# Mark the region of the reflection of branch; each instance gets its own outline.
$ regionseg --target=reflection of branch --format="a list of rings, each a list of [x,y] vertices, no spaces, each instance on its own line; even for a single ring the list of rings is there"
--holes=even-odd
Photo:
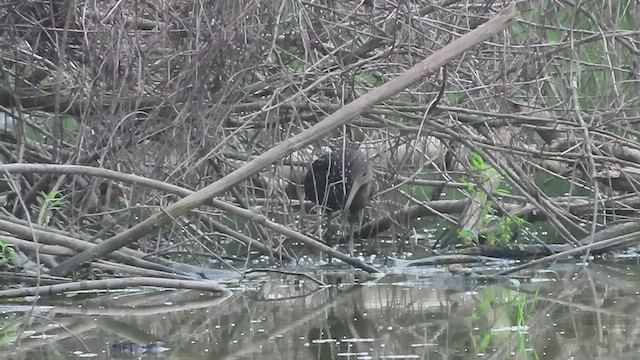
[[[105,316],[136,316],[163,315],[192,310],[216,307],[231,297],[231,291],[225,296],[218,298],[203,300],[180,302],[173,302],[169,305],[164,301],[158,301],[158,305],[151,306],[139,305],[123,307],[106,305],[102,303],[93,304],[93,298],[91,303],[83,303],[80,307],[76,304],[70,305],[55,305],[51,306],[41,305],[11,305],[11,313],[24,312],[48,313],[57,315],[51,319],[47,319],[46,323],[39,327],[37,322],[32,323],[27,330],[49,335],[45,337],[26,337],[21,340],[19,348],[11,348],[12,355],[0,351],[0,358],[10,359],[15,357],[14,351],[25,352],[60,341],[66,338],[79,335],[96,328],[105,329],[124,337],[142,342],[156,340],[147,334],[130,327],[126,329],[118,326],[118,322]],[[140,304],[148,303],[148,294],[140,298]],[[60,316],[62,315],[77,315],[84,316],[77,322],[78,316]],[[53,329],[50,328],[52,321],[59,327]],[[93,316],[100,316],[95,320]],[[0,310],[4,310],[1,305]]]
[[[255,339],[251,344],[236,352],[220,358],[223,359],[236,359],[245,358],[247,354],[259,351],[261,351],[263,344],[268,343],[297,328],[315,318],[321,316],[326,320],[326,314],[329,309],[333,308],[349,299],[359,292],[362,292],[365,287],[353,286],[347,290],[337,293],[337,297],[333,299],[333,301],[326,303],[314,310],[306,312],[308,315],[304,316],[299,319],[289,323],[286,323],[284,326],[271,329],[269,333],[265,338],[259,339]]]
[[[16,352],[27,353],[36,349],[41,349],[46,346],[63,340],[72,337],[78,339],[83,338],[82,334],[97,328],[97,323],[91,319],[82,319],[78,321],[74,321],[77,319],[67,318],[63,318],[65,319],[53,321],[46,319],[46,328],[42,329],[36,334],[29,336],[24,336],[20,338],[19,346],[11,347],[7,352],[3,351],[0,352],[0,359],[16,359]],[[69,325],[62,322],[73,321]],[[36,314],[35,318],[43,318]],[[51,325],[57,326],[51,329]],[[45,334],[48,336],[36,336]]]
[[[144,277],[137,277],[135,278],[128,278],[97,280],[92,280],[45,286],[6,290],[0,290],[0,298],[11,298],[28,296],[45,295],[53,295],[71,291],[107,289],[142,286],[161,287],[219,292],[227,292],[228,290],[217,282],[211,281],[180,280]]]
[[[143,305],[149,302],[147,296],[153,296],[158,292],[150,294],[144,293],[145,296],[140,298],[138,303],[125,306],[120,305],[116,306],[104,302],[96,303],[82,303],[82,307],[77,304],[69,305],[11,305],[11,312],[28,312],[32,311],[39,312],[49,312],[57,314],[74,315],[107,316],[144,316],[166,314],[218,306],[233,296],[231,292],[227,292],[220,297],[205,300],[185,301],[173,301],[169,303],[165,301],[158,301],[156,305]],[[113,298],[108,300],[113,302]],[[1,305],[0,310],[4,310]]]
[[[245,272],[245,274],[248,274],[254,272],[270,272],[274,273],[294,276],[303,277],[315,283],[320,286],[326,286],[322,281],[318,280],[307,274],[299,272],[272,269],[264,268],[257,268],[255,269],[250,269]]]
[[[83,318],[67,326],[59,321],[53,323],[59,327],[53,328],[48,327],[36,335],[42,335],[46,334],[48,336],[25,336],[19,340],[19,346],[10,347],[7,351],[0,351],[0,358],[7,359],[11,359],[16,358],[16,352],[27,353],[36,349],[42,350],[42,348],[53,343],[57,343],[67,338],[74,337],[78,339],[83,338],[81,335],[86,332],[93,330],[98,326],[97,322],[92,319],[87,318]],[[52,325],[52,321],[47,319],[47,325]],[[65,320],[75,320],[73,319],[62,319]]]

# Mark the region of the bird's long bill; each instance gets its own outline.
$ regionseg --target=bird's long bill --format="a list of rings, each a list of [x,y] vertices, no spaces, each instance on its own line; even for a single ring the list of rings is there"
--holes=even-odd
[[[359,175],[354,181],[352,185],[351,190],[343,208],[344,210],[349,211],[350,206],[359,190],[365,183],[366,181],[364,177],[360,176]]]

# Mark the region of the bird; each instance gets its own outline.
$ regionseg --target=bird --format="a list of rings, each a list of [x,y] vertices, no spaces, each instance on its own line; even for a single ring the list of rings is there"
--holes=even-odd
[[[370,201],[374,180],[373,167],[369,158],[359,150],[347,147],[343,147],[332,151],[321,156],[312,163],[304,179],[304,187],[306,199],[325,208],[328,223],[333,212],[342,211],[343,215],[343,226],[346,219],[349,226],[349,251],[353,255],[353,234],[351,230],[354,223],[361,220],[364,209]]]

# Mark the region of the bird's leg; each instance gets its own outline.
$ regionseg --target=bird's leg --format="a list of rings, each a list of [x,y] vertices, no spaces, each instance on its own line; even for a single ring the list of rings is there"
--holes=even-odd
[[[351,215],[347,212],[343,212],[341,221],[342,229],[342,239],[347,239],[347,245],[348,251],[350,256],[354,256],[354,248],[353,225],[353,220]]]
[[[353,230],[354,228],[353,223],[349,221],[347,226],[348,236],[348,247],[349,255],[353,257],[355,252],[354,245],[354,241]]]
[[[325,227],[325,231],[323,237],[322,237],[326,245],[330,246],[331,247],[336,244],[335,243],[335,230],[334,232],[331,226],[332,217],[333,213],[329,211],[327,211],[325,215],[326,216]]]
[[[335,231],[333,231],[331,225],[332,218],[333,212],[329,211],[325,213],[326,219],[325,227],[326,227],[323,237],[324,242],[327,246],[332,247],[335,245]],[[328,254],[327,262],[332,262],[332,256]]]
[[[355,237],[355,230],[360,228],[363,224],[364,218],[364,211],[359,210],[356,215],[351,215],[349,219],[349,230],[348,239],[350,246],[350,251],[353,252]]]

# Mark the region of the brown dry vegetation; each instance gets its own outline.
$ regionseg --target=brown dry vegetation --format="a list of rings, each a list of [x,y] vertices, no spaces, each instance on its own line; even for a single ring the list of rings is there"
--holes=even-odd
[[[38,259],[49,268],[90,245],[70,243],[75,240],[107,239],[130,228],[190,192],[162,186],[161,182],[194,191],[209,185],[378,86],[384,84],[506,8],[499,2],[373,0],[357,1],[238,0],[226,1],[4,1],[0,7],[0,104],[5,125],[0,144],[4,163],[82,165],[157,180],[155,184],[106,172],[90,174],[84,167],[4,167],[4,205],[0,220],[1,241],[15,244],[30,256],[37,250],[26,243],[34,240],[28,224],[43,228],[38,243],[50,245]],[[190,260],[245,253],[246,247],[230,250],[235,241],[277,256],[296,257],[287,232],[265,224],[258,214],[290,229],[314,235],[317,216],[299,206],[297,184],[307,165],[318,154],[349,141],[357,143],[375,161],[380,191],[368,213],[371,219],[387,219],[401,239],[405,238],[413,218],[435,215],[452,231],[440,243],[447,245],[484,237],[501,224],[531,240],[537,236],[514,223],[547,219],[554,238],[573,243],[636,214],[640,198],[636,195],[640,150],[638,143],[640,44],[638,5],[632,1],[574,4],[564,1],[531,1],[519,7],[519,23],[462,55],[439,72],[366,111],[313,145],[297,150],[218,197],[219,206],[202,206],[137,240],[134,247],[145,253],[188,256]],[[252,211],[243,213],[224,210],[223,203]],[[66,239],[47,237],[55,229]],[[111,259],[131,264],[129,257]],[[140,253],[130,252],[121,256],[141,257]],[[443,192],[460,200],[446,200]],[[502,220],[488,222],[489,214]]]

